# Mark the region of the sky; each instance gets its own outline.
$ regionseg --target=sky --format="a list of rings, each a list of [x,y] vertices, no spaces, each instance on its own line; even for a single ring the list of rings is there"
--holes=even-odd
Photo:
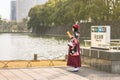
[[[3,19],[10,20],[10,8],[11,10],[10,5],[12,3],[9,3],[13,0],[0,0],[0,17]],[[47,0],[41,0],[41,3],[43,3]]]
[[[10,1],[12,0],[0,0],[0,17],[1,15],[2,19],[6,19],[9,20],[10,18]]]

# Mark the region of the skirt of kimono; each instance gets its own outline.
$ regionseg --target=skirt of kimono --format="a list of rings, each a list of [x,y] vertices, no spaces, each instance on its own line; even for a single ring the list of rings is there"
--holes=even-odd
[[[76,55],[74,56],[69,53],[68,54],[67,66],[76,67],[81,67],[81,57],[79,52],[79,55]]]

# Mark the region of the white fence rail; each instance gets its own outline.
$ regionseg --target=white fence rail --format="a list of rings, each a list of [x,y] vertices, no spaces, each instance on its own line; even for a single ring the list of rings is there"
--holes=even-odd
[[[119,50],[120,46],[120,39],[111,39],[109,44],[107,45],[109,45],[109,49],[115,49]],[[85,47],[90,46],[91,42],[91,40],[84,40],[84,43]]]

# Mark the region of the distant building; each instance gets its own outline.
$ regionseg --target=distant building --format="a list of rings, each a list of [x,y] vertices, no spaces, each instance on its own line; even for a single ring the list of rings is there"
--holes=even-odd
[[[38,4],[44,4],[42,3],[48,0],[16,0],[16,16],[17,22],[22,22],[24,18],[26,18],[28,16],[29,10],[33,7]]]
[[[11,2],[11,17],[10,15],[11,19],[12,20],[16,20],[16,2],[17,1],[13,0]]]

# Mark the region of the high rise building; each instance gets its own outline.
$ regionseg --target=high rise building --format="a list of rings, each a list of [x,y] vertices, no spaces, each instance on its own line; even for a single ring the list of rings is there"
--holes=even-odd
[[[13,0],[11,2],[11,17],[10,15],[11,19],[12,20],[16,20],[16,2],[17,1]]]
[[[29,10],[33,7],[38,4],[41,4],[42,1],[42,3],[48,0],[16,0],[16,14],[17,22],[22,22],[24,18],[26,18],[28,16]]]

